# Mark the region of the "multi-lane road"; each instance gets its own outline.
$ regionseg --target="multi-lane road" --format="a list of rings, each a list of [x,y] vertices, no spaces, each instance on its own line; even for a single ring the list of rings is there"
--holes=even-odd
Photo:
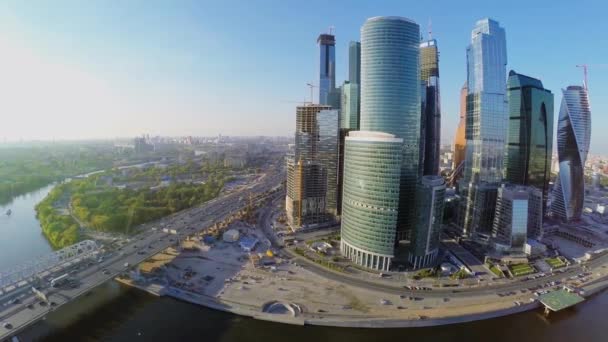
[[[144,225],[141,233],[129,239],[127,243],[119,248],[104,255],[101,261],[94,261],[82,270],[69,276],[79,285],[75,288],[68,286],[53,288],[49,286],[41,288],[49,301],[42,301],[30,291],[26,296],[20,298],[19,302],[0,309],[0,341],[7,339],[42,318],[50,312],[80,296],[91,294],[91,290],[145,260],[173,245],[187,236],[206,229],[215,223],[220,222],[236,213],[249,204],[250,198],[256,201],[265,200],[271,190],[282,184],[285,177],[281,167],[267,169],[251,184],[221,195],[199,207],[194,208],[171,215],[155,222]],[[175,230],[176,234],[163,232],[163,228]]]
[[[529,288],[537,288],[553,281],[560,281],[581,273],[586,272],[586,270],[597,272],[599,269],[604,275],[608,270],[608,255],[603,256],[588,262],[584,265],[574,265],[570,266],[561,273],[556,273],[533,279],[523,279],[506,283],[499,283],[483,285],[472,287],[460,287],[434,288],[431,290],[407,290],[404,285],[395,284],[391,284],[385,281],[373,281],[354,276],[343,275],[327,269],[303,257],[293,254],[295,258],[300,266],[326,278],[340,282],[366,289],[389,293],[402,295],[403,294],[408,295],[413,294],[418,297],[440,298],[471,297],[478,296],[497,295],[500,293],[519,292],[522,290],[528,291]]]

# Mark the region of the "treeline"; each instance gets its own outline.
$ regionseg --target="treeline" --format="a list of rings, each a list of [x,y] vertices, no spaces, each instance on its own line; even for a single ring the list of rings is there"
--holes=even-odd
[[[29,146],[5,147],[0,148],[0,204],[8,203],[12,198],[43,187],[55,181],[59,181],[67,177],[111,167],[115,156],[111,144],[56,144]]]
[[[74,191],[72,195],[71,204],[73,214],[90,228],[101,231],[130,234],[133,227],[203,203],[217,196],[223,186],[224,182],[222,178],[211,177],[205,184],[195,184],[175,183],[163,188],[155,190],[143,190],[119,189],[110,187],[94,188],[89,180],[77,181],[73,182]]]
[[[224,184],[224,179],[220,174],[210,175],[206,184],[195,184],[175,183],[163,188],[155,190],[147,190],[119,189],[114,187],[97,185],[98,175],[81,180],[73,180],[69,183],[61,184],[54,188],[45,199],[36,206],[37,216],[41,223],[43,232],[54,247],[59,248],[75,243],[80,239],[78,222],[70,215],[64,215],[55,208],[58,202],[67,201],[64,197],[69,196],[69,206],[74,216],[84,225],[88,228],[100,231],[131,234],[136,226],[203,203],[218,196]]]
[[[63,215],[55,209],[54,204],[64,195],[68,184],[60,184],[53,189],[36,207],[37,217],[40,222],[44,234],[54,248],[62,248],[80,241],[79,228],[77,222],[69,215]]]

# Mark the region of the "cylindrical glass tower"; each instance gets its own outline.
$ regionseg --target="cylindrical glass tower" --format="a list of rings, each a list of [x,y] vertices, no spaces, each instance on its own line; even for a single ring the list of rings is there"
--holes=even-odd
[[[341,238],[341,250],[343,254],[357,264],[370,268],[388,271],[393,254],[396,232],[397,215],[399,200],[399,189],[401,162],[401,148],[403,140],[387,133],[360,131],[349,132],[345,140],[344,175],[342,211]]]
[[[405,238],[415,225],[414,198],[418,175],[420,122],[420,85],[419,52],[420,32],[419,25],[409,19],[389,16],[391,17],[374,17],[367,20],[361,29],[361,103],[360,130],[384,132],[392,134],[399,138],[403,139],[400,190],[401,195],[398,216],[397,239]]]

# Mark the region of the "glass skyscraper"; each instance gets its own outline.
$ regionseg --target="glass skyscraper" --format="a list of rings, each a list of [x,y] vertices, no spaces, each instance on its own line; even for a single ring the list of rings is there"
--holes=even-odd
[[[591,130],[591,114],[587,89],[580,86],[569,86],[563,93],[558,122],[557,133],[557,145],[559,164],[559,173],[554,186],[551,210],[553,216],[564,221],[569,221],[580,219],[582,213],[584,198],[584,168],[589,149]]]
[[[541,190],[534,187],[517,185],[503,185],[498,189],[496,211],[493,224],[492,237],[494,245],[497,249],[506,251],[511,249],[522,250],[529,236],[538,240],[542,234],[542,194]]]
[[[334,91],[335,85],[335,39],[334,35],[328,34],[320,34],[317,40],[319,47],[319,72],[320,70],[319,79],[319,103],[323,105],[329,104],[330,98],[330,92]]]
[[[330,106],[312,105],[297,106],[295,143],[293,155],[287,157],[287,180],[286,211],[289,224],[294,228],[317,225],[333,221],[337,212],[339,130],[338,125],[339,115],[338,110],[333,110]]]
[[[415,194],[418,177],[420,121],[420,81],[419,58],[420,31],[419,25],[408,19],[400,17],[374,17],[367,20],[361,28],[361,103],[360,130],[390,133],[403,140],[399,211],[398,210],[397,240],[405,239],[415,225]]]
[[[553,142],[553,94],[548,90],[544,88],[540,80],[510,71],[507,86],[507,93],[509,109],[509,122],[507,140],[507,147],[505,163],[505,180],[513,184],[533,186],[542,191],[544,203],[548,198]],[[543,214],[547,205],[543,205]]]
[[[341,215],[342,199],[342,192],[339,190],[342,189],[343,181],[344,153],[345,138],[351,130],[359,130],[360,114],[360,76],[361,54],[361,44],[352,40],[349,44],[349,79],[345,81],[341,88],[340,123],[340,146],[338,184],[338,215]]]
[[[351,41],[349,44],[349,77],[348,79],[350,83],[360,84],[361,80],[360,78],[361,62],[361,42]]]
[[[495,203],[496,190],[503,177],[503,163],[506,138],[508,114],[506,95],[506,66],[507,62],[505,30],[495,21],[487,18],[478,21],[471,35],[471,43],[467,49],[467,86],[466,145],[464,176],[459,187],[462,196],[467,198],[463,209],[462,221],[464,233],[471,236],[477,233],[491,233],[494,207],[486,207]]]
[[[408,257],[409,262],[416,268],[428,267],[436,262],[439,251],[439,247],[444,207],[445,193],[446,188],[444,178],[438,175],[427,175],[422,177],[417,187],[416,204],[417,225],[412,235]]]
[[[342,98],[341,111],[340,128],[344,129],[357,130],[359,129],[360,97],[359,98],[360,89],[359,84],[347,82],[343,83],[342,90]]]
[[[420,67],[421,79],[424,89],[422,93],[422,105],[420,125],[421,126],[420,141],[420,152],[421,170],[423,175],[435,175],[439,174],[440,145],[441,123],[440,97],[439,78],[439,55],[436,40],[434,39],[420,43]]]
[[[345,141],[344,176],[341,233],[341,251],[343,255],[358,264],[373,269],[388,270],[394,254],[394,250],[399,200],[399,189],[403,140],[387,133],[362,131],[352,131]]]
[[[478,21],[471,34],[471,43],[467,49],[467,86],[468,90],[467,101],[467,109],[466,136],[465,181],[469,182],[474,179],[484,182],[500,182],[502,178],[504,150],[506,139],[508,112],[506,94],[506,68],[507,62],[505,30],[496,21],[489,19],[483,19]]]
[[[456,132],[454,140],[454,146],[453,169],[456,170],[464,161],[465,157],[466,141],[465,137],[466,123],[466,105],[467,91],[468,93],[466,82],[461,89],[460,94],[460,106],[459,121]]]

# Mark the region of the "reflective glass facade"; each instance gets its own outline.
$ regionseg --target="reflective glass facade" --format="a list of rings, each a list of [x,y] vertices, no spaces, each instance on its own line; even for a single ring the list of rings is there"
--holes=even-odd
[[[446,186],[443,177],[435,175],[428,175],[422,177],[417,187],[416,202],[416,207],[417,223],[410,242],[410,249],[408,257],[410,263],[416,268],[428,267],[436,262],[438,256],[444,206]]]
[[[467,90],[466,113],[466,148],[464,170],[464,177],[459,186],[462,195],[467,198],[461,207],[460,221],[463,225],[464,234],[472,236],[478,233],[488,234],[492,229],[496,199],[496,190],[503,177],[503,164],[507,129],[508,111],[506,93],[506,66],[507,62],[505,30],[495,21],[487,18],[478,21],[471,35],[471,43],[467,49]]]
[[[396,233],[397,216],[399,200],[399,189],[401,162],[401,149],[403,140],[385,133],[360,131],[350,132],[345,141],[344,174],[341,232],[341,250],[344,255],[359,264],[369,268],[388,270],[393,255]]]
[[[456,132],[454,140],[454,146],[453,169],[455,170],[464,162],[465,156],[466,141],[465,137],[466,115],[466,109],[467,87],[465,83],[461,89],[460,96],[460,108],[459,121]]]
[[[408,19],[400,17],[375,17],[367,20],[361,29],[361,103],[360,130],[386,132],[403,139],[399,213],[398,224],[398,239],[406,238],[415,225],[415,192],[418,176],[420,121],[420,86],[419,53],[420,30],[416,23]]]
[[[329,94],[335,87],[335,37],[330,34],[322,34],[318,37],[319,51],[320,55],[319,56],[319,103],[325,105],[329,104]]]
[[[360,111],[359,104],[360,104],[359,97],[360,88],[358,84],[352,83],[345,83],[342,87],[342,100],[341,111],[340,128],[344,129],[357,130],[359,129],[359,115]]]
[[[521,250],[529,237],[539,239],[542,234],[542,191],[534,187],[513,185],[503,185],[498,191],[497,197],[496,212],[493,224],[492,236],[493,242],[505,247]]]
[[[541,190],[545,201],[548,197],[553,141],[553,95],[549,90],[543,89],[542,81],[510,71],[507,86],[507,93],[509,108],[509,122],[507,140],[507,147],[505,163],[505,178],[509,183],[533,186]]]
[[[565,221],[580,219],[582,213],[584,198],[584,167],[589,149],[591,130],[591,114],[587,90],[579,86],[569,86],[566,90],[562,90],[563,94],[558,121],[557,134],[557,145],[559,164],[559,173],[554,186],[551,208],[552,215]]]
[[[349,44],[349,77],[348,79],[350,83],[360,84],[361,80],[360,74],[361,66],[361,42],[351,41]]]
[[[506,66],[507,62],[505,30],[495,21],[490,19],[483,19],[478,22],[472,32],[471,43],[467,49],[467,86],[468,90],[467,101],[466,134],[466,151],[464,177],[467,182],[474,179],[484,182],[500,182],[502,178],[504,150],[506,139],[508,113],[506,94]]]

